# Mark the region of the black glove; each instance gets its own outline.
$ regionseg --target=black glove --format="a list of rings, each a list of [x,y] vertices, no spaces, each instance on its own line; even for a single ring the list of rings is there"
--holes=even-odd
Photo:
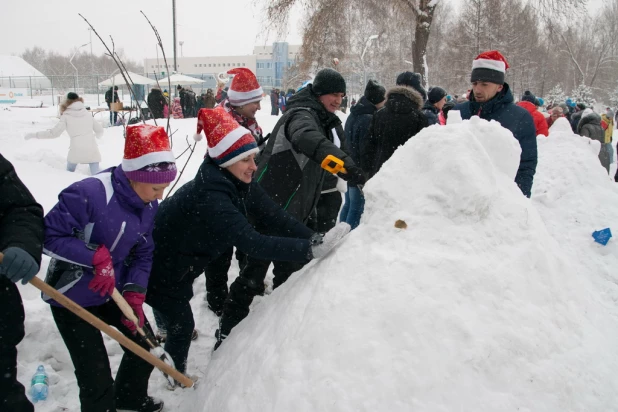
[[[27,252],[20,248],[14,247],[10,247],[3,251],[4,257],[2,263],[0,266],[0,273],[15,283],[20,280],[22,280],[22,285],[27,283],[39,272],[39,266],[33,257]]]
[[[366,183],[366,179],[365,175],[363,171],[360,167],[356,166],[345,166],[346,173],[339,172],[337,175],[350,184],[356,186],[362,186]]]

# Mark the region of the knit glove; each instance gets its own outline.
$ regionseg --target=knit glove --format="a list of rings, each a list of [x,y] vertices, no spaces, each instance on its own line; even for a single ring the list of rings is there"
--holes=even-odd
[[[29,140],[34,138],[38,138],[37,137],[36,133],[30,132],[31,133],[26,133],[24,137],[25,140]]]
[[[345,166],[346,173],[339,172],[337,175],[346,181],[350,184],[354,186],[361,186],[366,183],[366,179],[365,175],[363,171],[360,167],[354,165],[352,166]]]
[[[123,296],[129,305],[133,309],[135,314],[139,320],[139,327],[142,328],[145,322],[145,318],[143,308],[143,304],[145,300],[146,295],[142,293],[129,291],[130,292],[123,292]],[[123,315],[121,319],[122,324],[128,328],[133,333],[135,333],[137,329],[136,325],[130,320]]]
[[[94,277],[90,282],[88,286],[90,290],[103,296],[112,294],[115,287],[115,279],[112,259],[108,250],[104,245],[100,245],[95,252],[92,264],[94,268]]]
[[[311,257],[318,259],[323,257],[327,255],[330,251],[346,234],[350,232],[351,226],[345,222],[341,222],[338,224],[328,232],[324,236],[319,243],[314,243],[312,237]]]
[[[17,247],[9,247],[3,251],[4,257],[2,262],[0,265],[0,274],[5,276],[10,280],[15,283],[20,280],[25,284],[29,282],[38,273],[39,267],[36,261],[29,253],[22,249]]]

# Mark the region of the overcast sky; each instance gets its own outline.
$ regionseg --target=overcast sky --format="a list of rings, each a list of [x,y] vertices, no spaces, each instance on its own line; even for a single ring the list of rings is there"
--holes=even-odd
[[[36,45],[48,50],[66,53],[77,47],[90,41],[88,27],[78,14],[83,14],[107,42],[112,34],[117,48],[122,47],[127,56],[142,63],[145,57],[156,57],[156,38],[139,10],[144,11],[161,34],[168,57],[172,57],[172,0],[106,0],[100,1],[76,0],[61,0],[54,2],[47,0],[7,0],[2,2],[0,29],[0,54],[21,54],[25,49]],[[272,35],[267,38],[262,8],[255,3],[263,4],[268,0],[177,0],[177,39],[184,42],[182,49],[184,56],[251,55],[254,46],[268,44],[277,39]],[[299,13],[295,13],[289,28],[286,40],[292,44],[300,44],[301,38],[299,31]],[[104,51],[100,41],[92,35],[93,53],[98,54]],[[589,0],[589,9],[596,10],[601,6],[603,0]],[[463,0],[445,0],[459,4]],[[83,49],[90,51],[90,44]]]

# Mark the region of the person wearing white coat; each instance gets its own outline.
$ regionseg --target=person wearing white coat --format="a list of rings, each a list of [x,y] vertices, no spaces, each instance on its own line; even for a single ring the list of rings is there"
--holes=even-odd
[[[93,175],[99,172],[99,164],[101,157],[95,137],[102,138],[104,131],[102,125],[91,116],[84,106],[83,99],[73,92],[70,92],[60,106],[60,111],[61,115],[59,123],[52,128],[47,130],[26,134],[25,138],[26,140],[34,138],[43,139],[57,138],[66,130],[70,138],[70,146],[67,161],[67,171],[74,172],[78,164],[89,164],[91,173]]]

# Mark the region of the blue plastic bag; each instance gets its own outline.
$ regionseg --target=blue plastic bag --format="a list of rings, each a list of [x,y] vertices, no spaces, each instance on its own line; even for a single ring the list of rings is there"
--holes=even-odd
[[[607,245],[608,242],[612,235],[610,228],[606,228],[601,230],[592,232],[592,236],[596,242],[604,246]]]

